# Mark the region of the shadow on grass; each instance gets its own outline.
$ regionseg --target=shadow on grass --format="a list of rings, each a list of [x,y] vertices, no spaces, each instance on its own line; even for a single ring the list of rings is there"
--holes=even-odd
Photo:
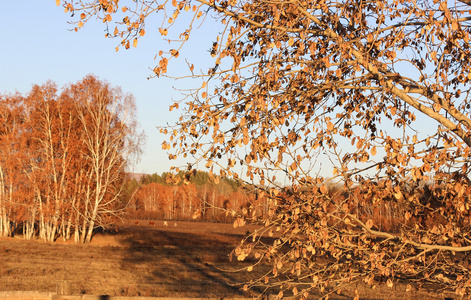
[[[152,296],[208,297],[250,296],[261,291],[243,292],[236,283],[246,280],[247,273],[233,272],[225,272],[220,269],[241,268],[241,264],[237,266],[229,261],[228,255],[242,237],[240,235],[205,233],[181,232],[173,230],[157,229],[145,227],[125,232],[121,241],[127,252],[120,267],[134,270],[139,278],[143,289],[151,287]]]

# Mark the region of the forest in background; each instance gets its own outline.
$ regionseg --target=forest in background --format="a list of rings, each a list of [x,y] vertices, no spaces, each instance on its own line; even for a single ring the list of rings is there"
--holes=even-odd
[[[125,171],[130,159],[139,152],[139,145],[142,140],[142,134],[137,131],[134,99],[131,94],[123,94],[120,90],[90,75],[78,82],[64,87],[60,93],[55,83],[49,82],[41,86],[35,85],[27,95],[16,94],[0,95],[0,236],[12,236],[16,233],[21,233],[25,239],[38,238],[48,241],[54,241],[60,237],[66,240],[73,239],[77,242],[90,242],[94,228],[109,226],[127,205],[123,201]]]
[[[161,174],[144,175],[138,179],[128,176],[126,192],[127,212],[127,217],[139,219],[186,220],[196,219],[213,222],[234,222],[239,225],[243,217],[262,224],[266,218],[276,217],[286,206],[291,213],[284,217],[294,222],[300,222],[300,210],[305,215],[301,218],[308,223],[335,213],[336,207],[348,205],[348,211],[361,222],[374,224],[374,228],[385,232],[398,233],[416,228],[429,231],[434,235],[449,233],[450,227],[446,225],[443,213],[438,215],[429,213],[437,209],[438,203],[457,196],[461,197],[465,194],[471,194],[462,188],[446,193],[446,184],[440,181],[418,182],[411,180],[397,184],[391,180],[369,181],[346,190],[341,183],[321,184],[314,188],[302,187],[269,188],[260,186],[248,185],[233,179],[215,176],[205,171],[194,171],[175,174],[166,171]],[[400,200],[404,198],[421,203],[423,209],[412,214]],[[469,226],[469,218],[460,214],[455,214],[456,221],[462,226]],[[318,193],[330,198],[330,204],[324,203]],[[309,206],[298,205],[304,201],[310,202]],[[346,226],[329,221],[332,226]]]
[[[262,213],[268,206],[265,199],[258,199],[257,194],[252,188],[232,179],[215,177],[204,171],[195,171],[191,173],[180,172],[176,175],[168,172],[160,174],[145,175],[138,180],[134,177],[128,181],[128,192],[129,205],[127,211],[129,217],[145,219],[188,220],[195,219],[216,222],[233,222],[236,215],[240,215],[243,209],[257,209]]]

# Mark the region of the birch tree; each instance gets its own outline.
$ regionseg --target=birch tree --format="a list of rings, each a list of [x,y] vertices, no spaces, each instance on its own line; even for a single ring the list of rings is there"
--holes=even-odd
[[[0,154],[0,236],[12,236],[18,227],[23,227],[23,237],[27,239],[38,237],[51,243],[61,236],[65,241],[73,237],[75,241],[90,242],[95,228],[109,226],[127,205],[123,195],[125,172],[139,154],[144,135],[139,130],[135,112],[134,98],[131,94],[127,94],[92,76],[87,76],[82,81],[66,86],[60,94],[58,88],[52,81],[40,86],[36,84],[27,95],[0,95]]]
[[[28,215],[27,203],[24,201],[28,195],[21,189],[16,188],[16,184],[17,180],[24,180],[23,174],[19,171],[21,168],[21,162],[24,152],[20,150],[24,147],[24,139],[19,138],[24,127],[24,114],[23,97],[16,95],[6,95],[0,98],[0,157],[0,236],[13,236],[16,225]],[[18,176],[14,176],[15,172]]]
[[[114,88],[92,76],[88,76],[81,81],[72,85],[65,91],[63,96],[73,98],[76,102],[77,116],[80,122],[79,129],[82,133],[81,137],[84,144],[81,161],[86,181],[84,185],[81,213],[82,226],[81,241],[90,242],[94,229],[98,226],[107,226],[109,221],[105,218],[116,214],[125,207],[119,207],[119,201],[124,192],[125,170],[133,156],[139,153],[143,137],[143,134],[139,132],[135,114],[136,110],[134,99],[131,94],[123,94],[119,88]]]

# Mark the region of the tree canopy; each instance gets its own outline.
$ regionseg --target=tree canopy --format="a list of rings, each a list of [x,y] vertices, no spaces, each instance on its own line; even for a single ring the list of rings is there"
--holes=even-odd
[[[35,85],[27,95],[14,94],[10,95],[0,95],[0,116],[2,127],[0,131],[0,150],[2,154],[0,161],[0,236],[12,236],[22,228],[24,239],[36,237],[52,242],[61,236],[65,241],[73,238],[77,241],[90,242],[94,228],[110,226],[127,205],[123,201],[125,171],[139,151],[143,136],[139,131],[135,113],[134,97],[129,94],[123,94],[119,88],[114,88],[90,75],[77,83],[68,85],[59,93],[56,84],[49,82],[41,86]]]
[[[461,295],[470,293],[471,270],[466,263],[471,241],[467,234],[470,228],[469,148],[471,144],[470,94],[469,83],[471,79],[470,39],[471,11],[468,1],[414,0],[388,1],[337,1],[323,0],[265,1],[209,0],[160,2],[148,1],[99,0],[85,3],[81,1],[63,1],[64,9],[73,15],[77,29],[96,16],[106,24],[109,36],[120,39],[120,47],[129,48],[146,35],[146,20],[155,17],[162,21],[159,32],[171,45],[166,49],[155,49],[160,60],[153,70],[156,76],[166,76],[170,61],[178,58],[185,43],[190,42],[193,28],[213,17],[221,26],[221,31],[213,40],[209,53],[215,62],[204,72],[197,73],[192,62],[188,62],[189,72],[180,77],[190,76],[197,82],[184,101],[174,103],[175,108],[184,103],[184,114],[175,126],[161,129],[170,136],[163,149],[177,149],[170,157],[193,155],[197,161],[204,160],[208,168],[224,175],[253,180],[262,186],[260,197],[268,197],[272,204],[272,213],[267,217],[247,214],[243,217],[264,223],[266,231],[276,230],[282,233],[273,244],[256,251],[256,257],[274,262],[273,272],[246,285],[263,284],[280,288],[280,297],[289,292],[303,298],[316,289],[327,295],[347,283],[362,281],[372,285],[383,282],[392,287],[400,280],[413,280],[422,284],[436,284]],[[394,226],[385,228],[363,210],[380,206],[396,217]],[[253,242],[237,248],[236,254],[243,260],[262,241],[254,237]],[[189,27],[171,35],[180,20]],[[281,173],[290,187],[277,185]],[[320,170],[332,169],[331,177],[321,176]],[[331,189],[329,183],[342,182],[343,188]]]

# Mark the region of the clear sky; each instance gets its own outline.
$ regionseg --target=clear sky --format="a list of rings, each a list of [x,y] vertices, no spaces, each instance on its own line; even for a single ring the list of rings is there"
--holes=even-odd
[[[17,91],[21,93],[27,93],[33,84],[42,84],[49,80],[55,81],[60,87],[66,84],[76,82],[88,74],[93,74],[115,86],[120,86],[124,92],[131,92],[135,97],[138,110],[138,119],[147,136],[147,141],[141,161],[131,171],[139,173],[161,173],[169,170],[172,165],[185,165],[184,161],[169,161],[166,152],[161,149],[161,144],[166,138],[159,134],[156,127],[175,123],[182,111],[168,111],[173,100],[178,100],[182,95],[173,88],[184,88],[183,84],[188,85],[188,81],[184,82],[160,78],[147,79],[152,73],[149,68],[155,67],[154,57],[161,48],[166,48],[167,44],[158,33],[158,20],[146,20],[146,36],[140,40],[137,48],[114,50],[121,40],[105,38],[105,25],[100,21],[89,22],[77,32],[70,30],[74,27],[66,22],[73,20],[64,12],[63,7],[57,7],[54,0],[23,0],[21,1],[0,1],[0,25],[2,36],[2,43],[0,47],[0,93]],[[189,41],[176,62],[170,64],[169,71],[173,74],[188,74],[185,57],[206,67],[211,65],[209,51],[213,40],[221,28],[206,20],[206,26],[193,31]],[[436,128],[436,124],[425,117],[425,121],[415,125],[424,128]],[[201,82],[191,81],[192,87],[199,87]],[[175,28],[180,34],[183,28]],[[330,168],[325,174],[331,176]],[[419,118],[424,117],[418,113]]]
[[[23,1],[0,1],[0,25],[2,36],[2,44],[0,48],[0,93],[13,92],[27,93],[34,84],[42,84],[49,80],[56,82],[60,87],[66,84],[76,82],[88,74],[93,74],[115,86],[120,86],[124,92],[131,92],[135,97],[138,110],[138,119],[147,136],[146,148],[140,162],[131,170],[140,173],[161,173],[169,170],[170,166],[177,163],[168,161],[166,153],[160,147],[165,137],[159,134],[156,126],[175,123],[181,113],[177,111],[169,112],[168,107],[173,103],[171,99],[179,99],[180,93],[175,91],[172,86],[180,88],[180,82],[161,78],[147,79],[152,73],[149,68],[154,68],[154,57],[164,42],[159,36],[156,24],[147,24],[145,37],[139,41],[138,47],[126,51],[123,47],[118,53],[114,50],[121,40],[105,38],[105,26],[99,21],[88,23],[77,32],[69,31],[74,27],[66,22],[71,21],[70,14],[64,13],[64,8],[56,6],[55,1],[21,0]],[[200,30],[191,38],[195,41],[188,47],[186,55],[201,55],[208,58],[207,50],[211,45],[210,41],[216,35],[206,28]],[[179,73],[178,64],[170,65],[170,72]],[[179,57],[182,66],[184,60]],[[209,42],[201,42],[206,38]],[[184,164],[180,160],[177,165]]]

